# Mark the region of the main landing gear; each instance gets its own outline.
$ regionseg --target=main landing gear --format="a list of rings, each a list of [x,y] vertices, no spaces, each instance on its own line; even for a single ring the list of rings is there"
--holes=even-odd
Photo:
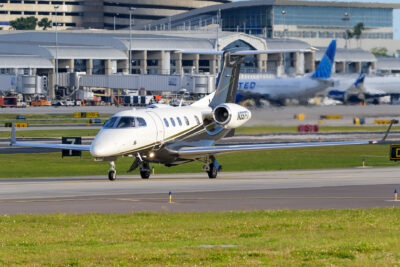
[[[149,165],[149,163],[147,162],[142,162],[140,165],[140,174],[142,179],[148,179],[150,177],[151,171]]]
[[[138,167],[140,168],[140,174],[142,179],[148,179],[150,176],[151,172],[150,167],[148,162],[142,160],[142,159],[139,154],[138,155],[128,171],[129,172],[133,171],[134,170]]]
[[[213,179],[217,177],[218,172],[222,170],[222,166],[218,163],[214,156],[209,156],[211,157],[207,157],[206,160],[204,167],[203,166],[203,171],[206,171],[210,179]]]

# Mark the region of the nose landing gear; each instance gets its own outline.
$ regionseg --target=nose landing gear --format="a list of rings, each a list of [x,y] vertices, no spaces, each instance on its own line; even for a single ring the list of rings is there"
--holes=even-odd
[[[115,165],[114,161],[111,161],[110,164],[110,168],[108,172],[108,177],[110,181],[114,181],[116,178],[116,172]]]

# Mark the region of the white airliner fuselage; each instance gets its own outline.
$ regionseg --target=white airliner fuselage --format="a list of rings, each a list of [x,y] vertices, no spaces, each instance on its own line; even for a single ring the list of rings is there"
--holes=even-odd
[[[316,79],[309,76],[304,77],[294,78],[283,78],[261,79],[239,79],[238,89],[239,93],[244,95],[248,94],[250,95],[264,97],[269,100],[279,101],[279,100],[291,98],[292,99],[308,98],[313,96],[317,93],[322,91],[329,87],[332,82],[330,80]]]

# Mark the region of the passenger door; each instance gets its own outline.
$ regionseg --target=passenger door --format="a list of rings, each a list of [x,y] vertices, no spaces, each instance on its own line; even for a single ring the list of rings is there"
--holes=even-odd
[[[157,134],[156,135],[156,143],[161,144],[163,143],[165,136],[165,127],[161,117],[156,113],[152,111],[148,111],[148,113],[153,121],[154,125],[155,125]]]

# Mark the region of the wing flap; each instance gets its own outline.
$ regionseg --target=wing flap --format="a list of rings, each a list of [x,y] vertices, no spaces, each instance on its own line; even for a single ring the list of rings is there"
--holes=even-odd
[[[369,141],[342,141],[340,142],[317,142],[295,143],[289,143],[267,144],[236,145],[209,146],[201,147],[185,147],[178,150],[177,152],[180,158],[188,159],[192,159],[207,155],[211,155],[216,154],[237,152],[246,151],[254,151],[263,150],[280,149],[291,148],[310,147],[333,146],[354,145],[371,144],[375,142]]]

